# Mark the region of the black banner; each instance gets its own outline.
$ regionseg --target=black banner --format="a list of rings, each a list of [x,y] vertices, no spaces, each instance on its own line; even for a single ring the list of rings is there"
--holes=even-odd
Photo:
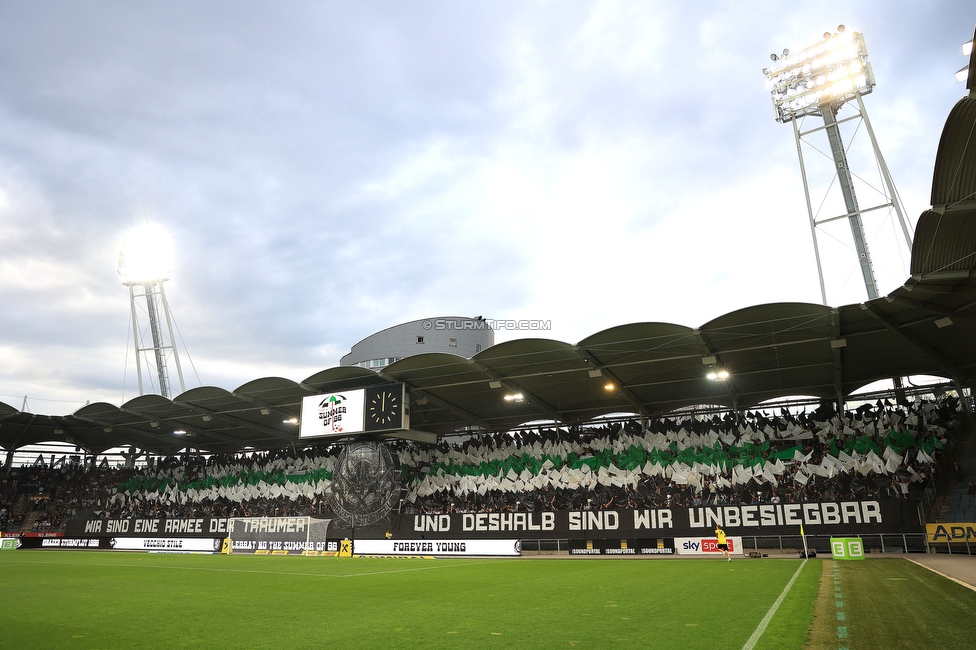
[[[881,500],[679,507],[651,509],[479,513],[462,513],[438,515],[401,515],[395,517],[389,529],[395,539],[461,539],[479,537],[533,539],[631,539],[689,537],[711,534],[716,525],[722,525],[727,534],[746,537],[761,536],[798,535],[801,524],[808,535],[915,533],[926,530],[918,515],[918,501],[911,499],[879,499]],[[64,536],[79,538],[126,537],[227,537],[228,518],[156,519],[130,519],[69,520]],[[328,539],[383,538],[387,529],[360,528],[348,529],[333,525],[328,531]]]
[[[127,518],[123,519],[108,519],[70,520],[66,523],[65,537],[142,537],[146,538],[157,537],[199,537],[222,538],[227,536],[227,518]]]
[[[917,501],[909,499],[883,499],[863,501],[825,502],[679,507],[652,509],[485,513],[467,513],[444,515],[401,515],[391,532],[399,538],[519,537],[523,539],[638,539],[651,535],[659,537],[692,537],[710,533],[720,524],[727,534],[746,537],[759,536],[798,535],[801,524],[808,535],[892,533],[911,533],[924,531],[924,527],[919,518]]]

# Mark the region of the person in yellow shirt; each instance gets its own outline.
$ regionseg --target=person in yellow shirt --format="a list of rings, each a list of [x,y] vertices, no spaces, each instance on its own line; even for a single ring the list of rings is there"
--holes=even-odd
[[[723,558],[727,559],[727,561],[731,562],[731,558],[729,552],[726,534],[722,528],[717,525],[715,531],[717,539],[717,547],[723,551]]]

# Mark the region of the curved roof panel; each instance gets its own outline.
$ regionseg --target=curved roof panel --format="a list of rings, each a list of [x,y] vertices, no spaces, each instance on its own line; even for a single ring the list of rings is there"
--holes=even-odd
[[[950,209],[958,204],[971,203],[976,201],[976,132],[973,127],[976,123],[976,97],[969,96],[961,99],[951,111],[944,128],[936,157],[931,198],[931,205],[938,208]]]

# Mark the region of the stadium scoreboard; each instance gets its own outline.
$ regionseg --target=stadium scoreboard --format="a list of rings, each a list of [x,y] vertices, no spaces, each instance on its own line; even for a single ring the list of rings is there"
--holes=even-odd
[[[341,437],[358,434],[383,433],[409,429],[409,419],[405,383],[397,383],[358,389],[303,397],[299,438]]]

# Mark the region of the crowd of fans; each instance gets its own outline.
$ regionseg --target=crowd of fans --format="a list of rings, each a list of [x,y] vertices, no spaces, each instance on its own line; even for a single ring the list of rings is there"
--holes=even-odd
[[[402,513],[430,513],[645,508],[724,503],[771,503],[918,496],[935,470],[935,458],[946,442],[959,405],[952,397],[938,403],[922,401],[898,406],[881,402],[841,416],[815,413],[766,415],[663,418],[642,423],[634,421],[578,428],[545,428],[472,436],[430,446],[404,441],[388,443],[401,470],[402,491],[399,507]],[[292,448],[257,453],[184,458],[151,457],[143,467],[33,466],[0,471],[0,530],[19,530],[30,512],[32,530],[57,530],[74,517],[136,517],[333,516],[328,499],[339,445],[296,451]]]
[[[745,422],[732,418],[654,420],[644,429],[636,422],[580,432],[546,429],[467,440],[453,446],[442,442],[436,449],[402,453],[407,489],[403,512],[436,513],[483,511],[607,509],[686,506],[714,503],[765,503],[917,497],[936,468],[935,456],[945,445],[957,406],[954,400],[939,405],[929,402],[900,407],[882,403],[839,417],[783,413],[775,418],[751,413]]]

